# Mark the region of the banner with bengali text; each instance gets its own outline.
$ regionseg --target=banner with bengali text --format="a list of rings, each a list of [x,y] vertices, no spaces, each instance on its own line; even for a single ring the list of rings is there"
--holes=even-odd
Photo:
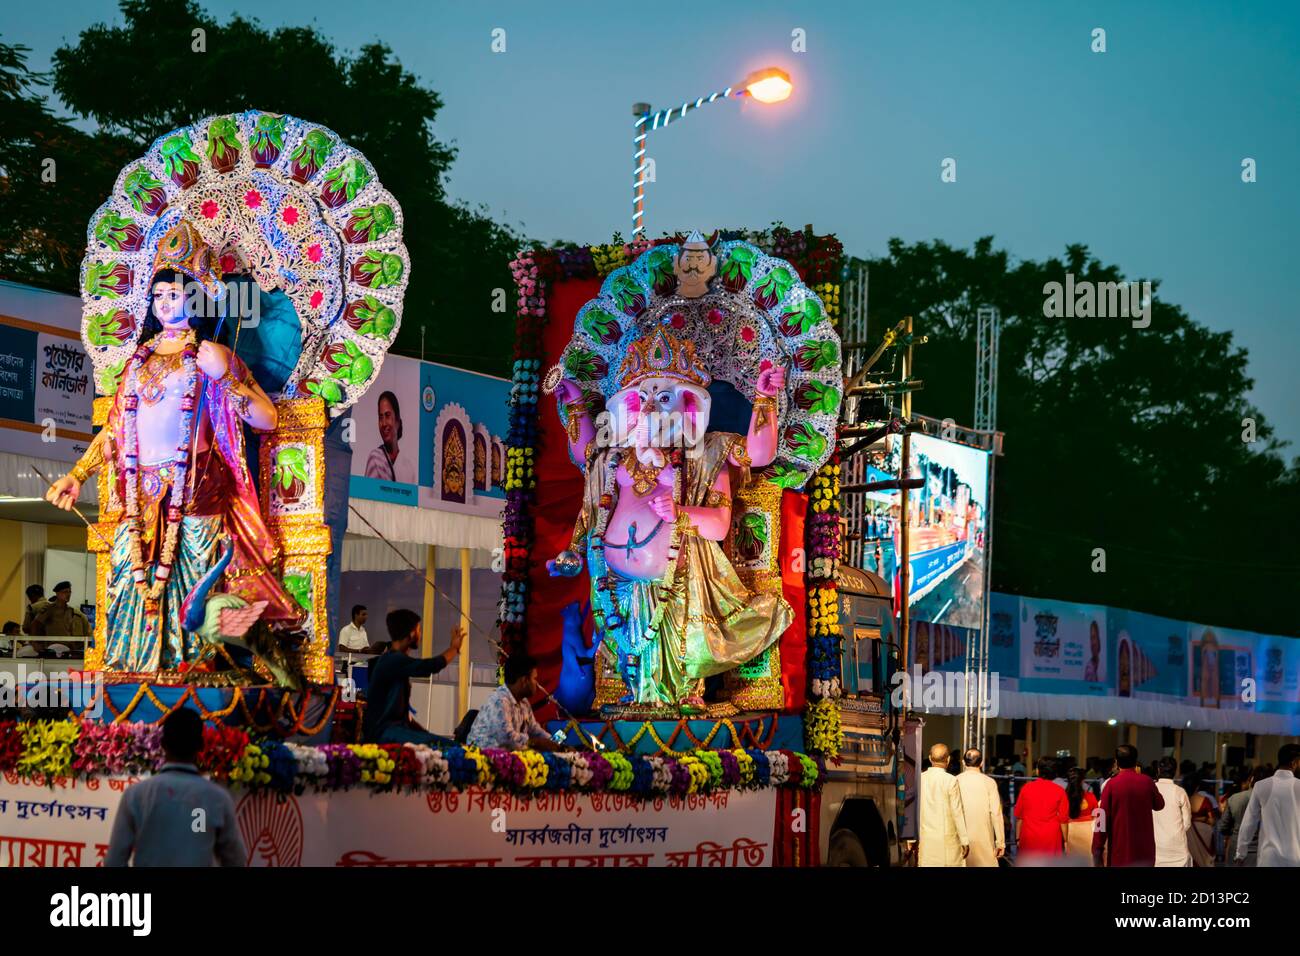
[[[362,790],[284,796],[235,790],[236,816],[251,866],[433,867],[504,866],[545,867],[771,867],[777,803],[774,790],[665,797],[641,801],[617,794],[543,793],[530,797],[483,791],[376,794]],[[122,779],[27,781],[8,773],[0,783],[0,866],[100,866],[108,848],[114,812],[130,780]]]

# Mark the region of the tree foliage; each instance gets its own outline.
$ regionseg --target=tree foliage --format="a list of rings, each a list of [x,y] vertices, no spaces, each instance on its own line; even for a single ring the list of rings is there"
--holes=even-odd
[[[491,312],[493,289],[511,289],[508,262],[522,242],[512,230],[493,221],[483,210],[447,200],[443,182],[457,150],[434,135],[433,126],[443,100],[397,62],[386,45],[373,41],[353,53],[341,52],[313,27],[264,28],[255,20],[235,15],[223,24],[192,0],[120,0],[124,25],[97,24],[82,31],[76,42],[58,49],[53,57],[53,89],[72,112],[98,125],[94,135],[77,134],[67,123],[58,125],[70,135],[82,135],[87,153],[101,151],[105,142],[115,146],[105,170],[89,177],[58,177],[71,210],[57,232],[29,229],[27,234],[75,261],[72,272],[53,272],[43,284],[73,293],[87,220],[111,189],[116,171],[162,134],[211,114],[237,112],[252,108],[295,115],[330,128],[365,153],[403,209],[412,269],[396,351],[419,355],[422,325],[426,329],[424,357],[489,372],[507,374],[513,338],[513,315]],[[40,109],[28,95],[28,113]]]
[[[926,383],[913,402],[916,412],[966,423],[973,419],[976,308],[989,303],[1001,311],[997,425],[1005,434],[1005,455],[996,462],[992,586],[1006,592],[1098,603],[1263,632],[1300,634],[1293,600],[1300,569],[1294,543],[1300,536],[1300,468],[1287,466],[1269,425],[1249,401],[1248,353],[1233,344],[1232,332],[1214,332],[1195,322],[1179,306],[1161,300],[1156,282],[1150,327],[1138,329],[1126,318],[1045,318],[1044,286],[1073,274],[1076,281],[1117,282],[1125,278],[1118,267],[1101,263],[1082,245],[1070,245],[1062,258],[1014,261],[988,237],[966,250],[937,241],[909,244],[893,239],[887,255],[870,261],[871,326],[881,331],[909,313],[931,340],[917,351],[918,374]],[[1243,442],[1243,418],[1256,421],[1258,442]],[[1092,572],[1095,548],[1106,550],[1106,573]]]

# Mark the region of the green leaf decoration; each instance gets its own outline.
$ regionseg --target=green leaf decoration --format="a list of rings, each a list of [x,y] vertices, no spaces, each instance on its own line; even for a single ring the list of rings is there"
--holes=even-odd
[[[643,291],[637,280],[627,273],[624,273],[615,277],[614,281],[611,287],[611,292],[621,309],[626,310],[635,306],[639,297],[644,297]]]
[[[310,572],[285,574],[282,582],[285,589],[305,611],[311,612],[312,576]]]
[[[163,164],[164,170],[169,176],[173,176],[183,171],[184,163],[188,161],[198,163],[199,157],[193,152],[188,136],[182,133],[169,138],[162,144],[160,151],[163,158]]]
[[[251,145],[256,149],[265,150],[268,144],[278,149],[283,148],[283,135],[286,124],[285,117],[264,114],[258,117],[253,132]]]
[[[125,359],[107,367],[98,374],[99,391],[105,395],[115,395],[119,386],[121,377],[127,360]]]
[[[309,382],[306,389],[332,405],[341,401],[344,393],[336,381],[330,378],[317,382]]]
[[[103,298],[116,299],[120,297],[118,289],[119,281],[119,276],[114,273],[118,265],[114,262],[92,263],[87,271],[85,287],[89,294]]]
[[[372,296],[367,295],[362,298],[366,305],[356,310],[358,316],[366,320],[358,328],[358,334],[365,335],[372,338],[385,338],[390,335],[396,324],[395,312],[390,308]]]
[[[87,338],[90,344],[98,346],[116,346],[122,342],[114,333],[122,330],[126,325],[119,311],[114,311],[109,313],[92,317],[90,321],[87,333]]]
[[[581,381],[590,381],[601,377],[604,373],[601,367],[603,363],[598,356],[586,349],[575,348],[564,358],[564,367],[569,376]]]
[[[621,334],[621,327],[617,319],[612,315],[604,310],[597,308],[592,308],[583,314],[582,321],[582,326],[589,336],[596,341],[606,344],[616,341]]]
[[[334,147],[333,141],[322,130],[316,129],[306,134],[302,142],[291,154],[291,160],[300,166],[314,165],[319,167],[332,152]]]
[[[754,513],[747,513],[742,520],[742,526],[751,537],[765,545],[768,543],[767,523],[762,516]]]
[[[750,247],[738,246],[732,250],[727,260],[721,265],[720,272],[724,279],[735,279],[742,278],[747,282],[751,277],[756,258],[755,253]]]
[[[792,455],[810,461],[815,461],[821,458],[826,449],[826,439],[807,423],[801,423],[796,426],[792,426],[786,430],[785,438]]]
[[[221,117],[212,121],[208,128],[207,137],[206,156],[210,159],[216,154],[219,148],[223,151],[236,149],[238,144],[237,138],[238,130],[235,120],[230,117]]]
[[[112,212],[108,212],[96,223],[94,232],[97,239],[118,251],[122,248],[124,235],[121,235],[134,226],[134,222],[128,218],[120,216]]]
[[[373,242],[381,238],[396,226],[395,215],[391,206],[384,204],[378,204],[374,206],[360,207],[354,211],[353,217],[358,228],[364,230],[367,241]]]
[[[355,385],[361,385],[370,378],[373,373],[373,362],[368,355],[361,354],[355,358],[350,367],[350,382]]]
[[[815,414],[833,414],[838,411],[840,404],[840,389],[815,380],[801,384],[798,389],[797,396],[797,405]]]
[[[778,301],[791,289],[795,281],[789,270],[783,267],[777,267],[770,272],[757,286],[758,293]]]
[[[345,193],[347,201],[352,201],[356,196],[370,181],[370,176],[362,163],[357,158],[353,157],[342,163],[325,178],[326,187],[335,192],[341,189]]]
[[[807,481],[806,473],[787,463],[779,463],[770,466],[761,473],[765,478],[780,487],[795,490],[804,486]]]
[[[797,367],[804,371],[818,371],[838,364],[839,354],[837,346],[834,340],[825,339],[807,343],[796,350],[794,354],[794,361]]]
[[[791,337],[805,335],[825,318],[821,307],[816,299],[809,298],[802,301],[799,306],[781,316],[779,325],[784,336]]]
[[[124,180],[123,191],[132,204],[136,211],[143,211],[146,205],[155,198],[154,193],[162,190],[163,184],[158,180],[154,179],[147,168],[141,166],[135,168]]]

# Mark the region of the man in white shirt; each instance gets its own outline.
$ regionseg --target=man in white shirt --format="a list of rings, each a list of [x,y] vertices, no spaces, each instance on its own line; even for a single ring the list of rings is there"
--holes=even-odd
[[[947,772],[950,754],[948,746],[939,742],[931,747],[929,753],[930,767],[921,775],[919,789],[919,842],[918,865],[924,867],[964,867],[970,850],[970,842],[966,828],[961,792],[957,777]]]
[[[368,611],[365,605],[357,605],[352,608],[350,623],[342,628],[339,633],[338,646],[339,650],[364,653],[369,649],[370,643],[364,625],[368,616]]]
[[[1236,845],[1235,857],[1239,864],[1245,859],[1248,848],[1258,832],[1257,865],[1261,867],[1300,867],[1300,782],[1296,776],[1300,769],[1300,744],[1286,744],[1279,750],[1276,773],[1270,778],[1261,781],[1252,788],[1251,795]]]
[[[972,867],[996,867],[1005,850],[1004,824],[1000,796],[995,781],[982,771],[982,752],[972,747],[963,753],[964,770],[957,776],[970,850],[965,865]]]
[[[1189,798],[1183,788],[1172,779],[1177,770],[1177,764],[1173,757],[1165,756],[1160,759],[1158,766],[1159,777],[1156,783],[1157,789],[1164,800],[1164,807],[1159,810],[1152,811],[1156,856],[1154,865],[1158,867],[1187,867],[1192,865],[1187,839],[1187,834],[1191,827],[1191,810]]]

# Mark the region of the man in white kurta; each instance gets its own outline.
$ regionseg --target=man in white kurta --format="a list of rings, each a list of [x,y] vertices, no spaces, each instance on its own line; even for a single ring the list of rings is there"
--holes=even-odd
[[[972,867],[996,867],[1005,850],[1004,824],[1000,796],[995,781],[982,771],[982,752],[972,747],[963,753],[963,770],[957,777],[970,849],[965,865]]]
[[[919,791],[919,844],[918,865],[924,867],[965,866],[969,847],[960,788],[956,777],[948,773],[949,749],[946,744],[935,744],[929,750],[930,767],[921,775]]]
[[[1165,756],[1159,762],[1157,788],[1164,801],[1164,808],[1153,812],[1153,824],[1156,852],[1155,867],[1188,867],[1193,865],[1188,845],[1188,832],[1192,826],[1190,801],[1185,790],[1174,781],[1173,776],[1177,771],[1177,764],[1173,757]]]

